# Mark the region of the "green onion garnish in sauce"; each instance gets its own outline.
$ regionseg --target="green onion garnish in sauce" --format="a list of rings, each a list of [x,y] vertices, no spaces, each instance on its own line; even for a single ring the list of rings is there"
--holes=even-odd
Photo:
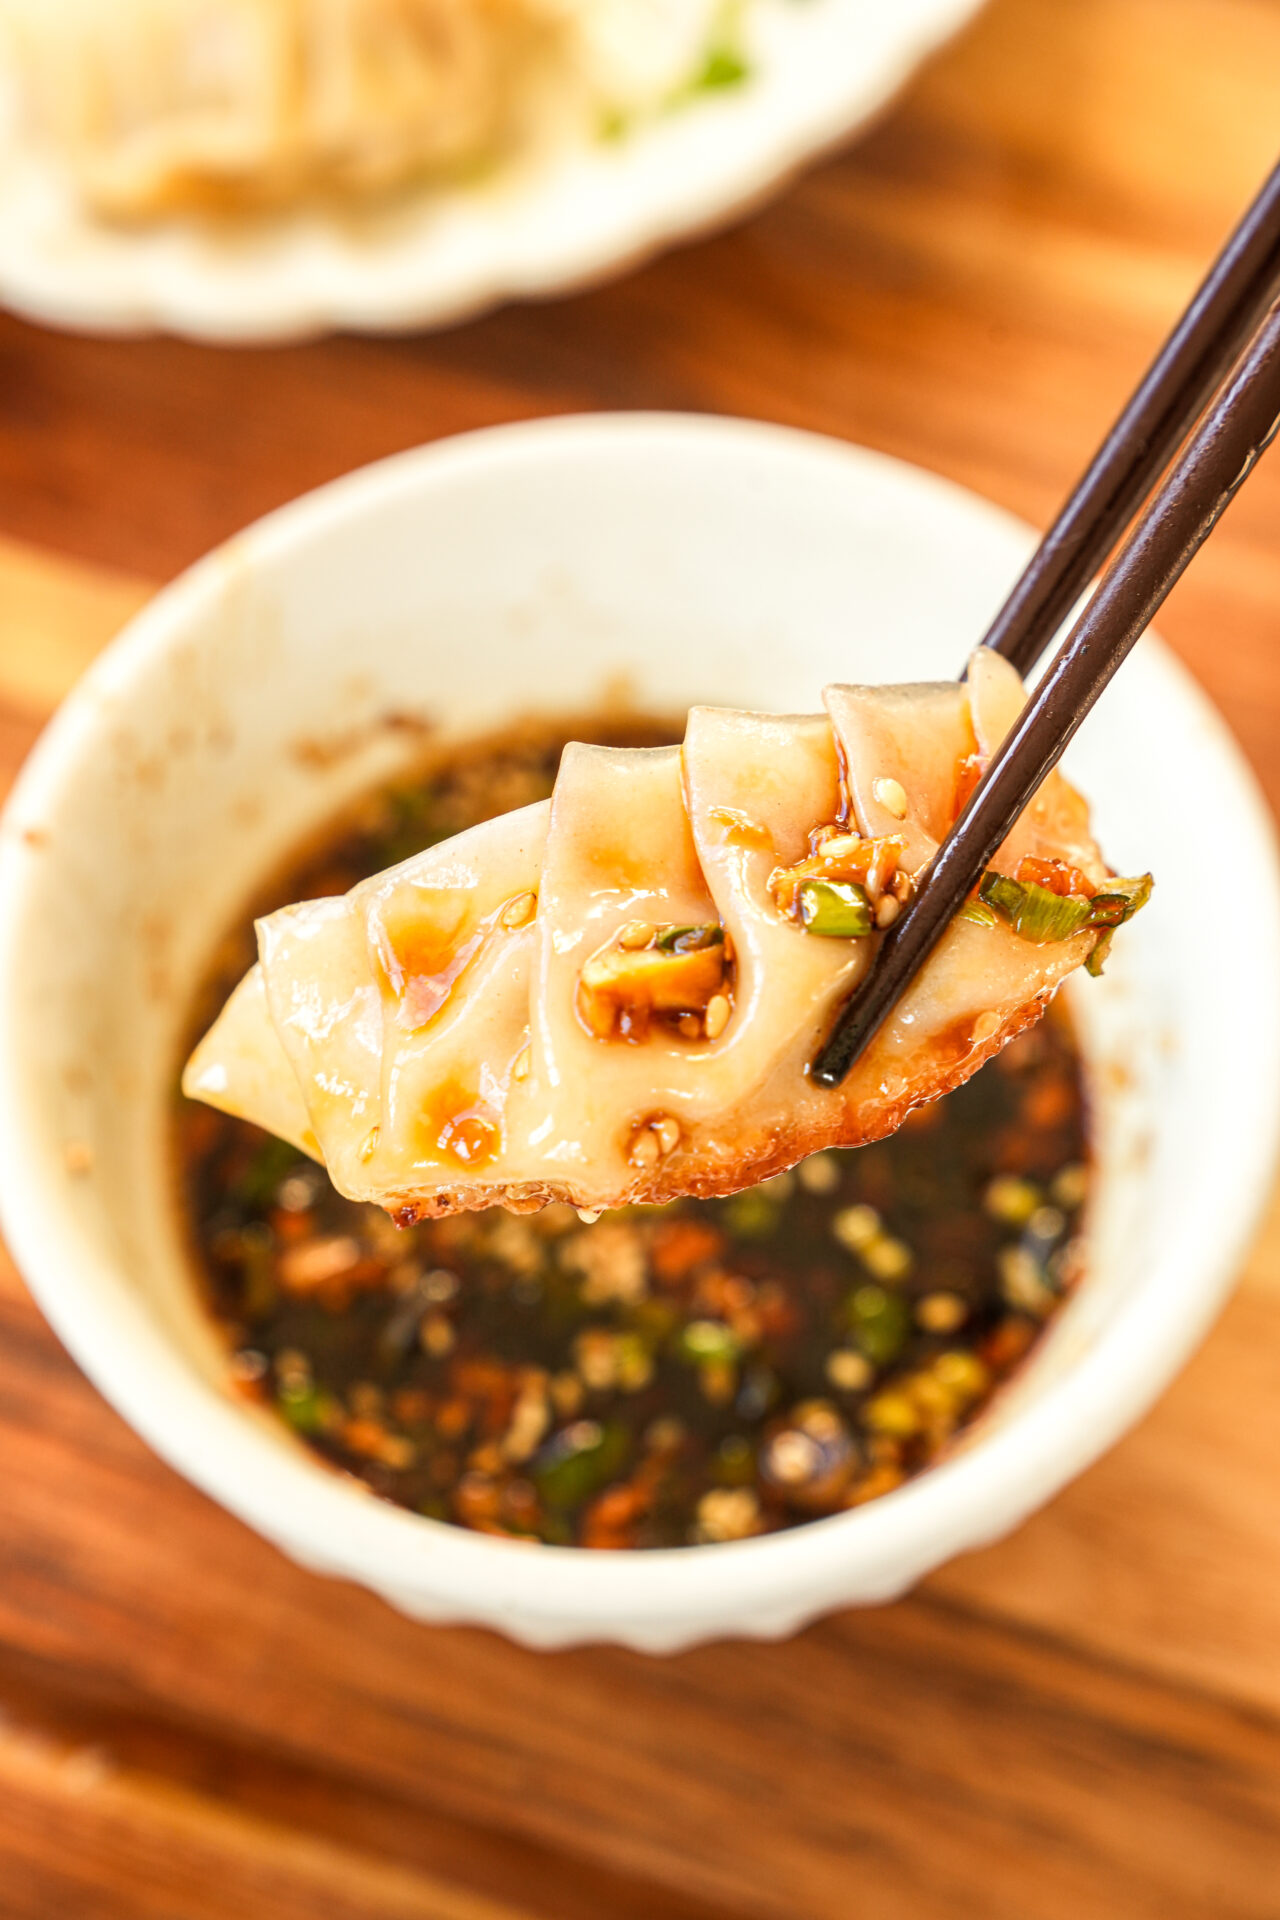
[[[866,889],[852,881],[806,881],[799,889],[798,900],[802,923],[809,933],[830,937],[862,937],[870,934],[875,928],[874,912]]]

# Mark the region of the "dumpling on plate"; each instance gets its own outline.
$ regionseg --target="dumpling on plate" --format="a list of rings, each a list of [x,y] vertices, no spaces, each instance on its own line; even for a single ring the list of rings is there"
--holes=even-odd
[[[964,684],[828,688],[823,716],[785,717],[697,707],[680,748],[567,747],[551,800],[487,821],[334,898],[291,906],[258,922],[259,961],[187,1064],[184,1091],[282,1134],[323,1161],[339,1191],[408,1220],[500,1203],[519,1209],[564,1199],[585,1210],[733,1191],[772,1175],[822,1147],[863,1144],[895,1129],[913,1107],[953,1089],[1042,1011],[1065,976],[1085,962],[1096,970],[1112,929],[1144,903],[1150,882],[1115,880],[1091,836],[1086,804],[1059,772],[1049,776],[930,960],[840,1089],[817,1086],[807,1066],[1026,699],[1019,677],[999,656],[979,650]]]
[[[725,71],[725,0],[0,0],[0,28],[37,136],[61,162],[93,211],[116,220],[143,221],[176,212],[282,206],[319,193],[367,198],[418,181],[456,177],[512,148],[534,143],[547,121],[581,123],[592,133],[675,103],[709,71]]]
[[[493,150],[505,133],[516,78],[531,52],[538,0],[0,0],[0,19],[25,81],[38,128],[67,164],[90,205],[108,216],[135,220],[186,207],[239,207],[285,202],[311,190],[366,194],[469,165]]]

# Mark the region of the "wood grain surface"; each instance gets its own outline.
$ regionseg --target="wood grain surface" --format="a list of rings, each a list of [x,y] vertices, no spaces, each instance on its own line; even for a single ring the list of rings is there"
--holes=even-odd
[[[1280,1905],[1280,1205],[1217,1329],[1177,1386],[1138,1431],[1009,1542],[953,1564],[896,1607],[833,1618],[783,1646],[720,1645],[661,1662],[609,1650],[533,1656],[486,1634],[415,1627],[363,1593],[302,1573],[159,1464],[72,1367],[6,1263],[0,1271],[0,1920],[850,1920],[1278,1920]],[[358,463],[447,432],[530,415],[613,406],[733,411],[815,427],[921,461],[1043,521],[1272,159],[1280,121],[1280,0],[996,0],[972,30],[921,74],[868,138],[818,169],[747,223],[587,296],[508,311],[439,336],[221,353],[172,342],[91,342],[0,319],[0,773],[10,778],[60,692],[155,583],[258,513]],[[1273,454],[1168,605],[1161,627],[1230,718],[1274,804],[1280,801],[1280,458]]]

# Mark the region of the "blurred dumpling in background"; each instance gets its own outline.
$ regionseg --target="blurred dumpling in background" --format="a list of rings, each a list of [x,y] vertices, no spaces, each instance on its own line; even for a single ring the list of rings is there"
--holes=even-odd
[[[479,158],[500,139],[530,9],[525,0],[1,0],[41,132],[58,147],[92,205],[111,216],[140,217],[192,205],[279,203],[314,189],[377,193],[419,174],[453,170]]]
[[[79,190],[98,213],[117,219],[145,219],[177,210],[282,205],[319,192],[371,197],[412,181],[456,175],[493,158],[519,138],[545,80],[569,83],[549,90],[564,103],[572,92],[598,118],[624,119],[673,101],[705,71],[726,25],[725,0],[0,0],[0,19],[33,127],[69,169]]]

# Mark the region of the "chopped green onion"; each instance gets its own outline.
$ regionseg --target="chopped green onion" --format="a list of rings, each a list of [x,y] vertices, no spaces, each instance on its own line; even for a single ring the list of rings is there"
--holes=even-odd
[[[699,1319],[691,1322],[682,1329],[678,1344],[682,1357],[698,1363],[734,1361],[740,1356],[742,1349],[741,1343],[731,1327],[722,1322],[709,1319]]]
[[[1153,876],[1149,873],[1138,877],[1108,881],[1093,898],[1088,925],[1095,927],[1113,928],[1126,922],[1149,901],[1153,887]]]
[[[688,925],[667,927],[659,934],[656,944],[659,951],[682,953],[700,951],[724,944],[724,929],[720,924],[708,925]]]
[[[910,1305],[902,1296],[875,1285],[863,1285],[855,1289],[846,1303],[846,1312],[856,1345],[868,1360],[880,1368],[890,1364],[904,1347],[911,1331],[912,1317]]]
[[[581,1418],[552,1436],[533,1463],[529,1473],[546,1505],[561,1510],[575,1508],[615,1477],[625,1465],[632,1446],[626,1427],[618,1422],[601,1422]]]
[[[1059,895],[1035,882],[1021,882],[989,870],[980,885],[980,898],[1006,921],[1020,937],[1038,945],[1069,939],[1088,924],[1092,902],[1082,895]]]
[[[875,927],[874,913],[866,890],[856,882],[806,881],[800,888],[798,895],[801,917],[806,930],[814,935],[849,938],[869,935]]]
[[[709,49],[702,68],[689,84],[692,92],[714,91],[740,84],[749,77],[750,67],[741,53],[731,46],[721,44]]]
[[[279,1138],[270,1137],[258,1149],[233,1189],[235,1198],[245,1207],[266,1207],[275,1203],[277,1192],[284,1179],[298,1166],[307,1164],[305,1158],[295,1146]]]
[[[1095,978],[1102,977],[1114,938],[1114,927],[1107,927],[1100,934],[1085,963],[1086,970],[1090,976]]]
[[[1023,882],[988,869],[980,885],[978,902],[970,902],[960,910],[964,917],[976,919],[982,906],[1006,921],[1017,935],[1037,944],[1062,941],[1083,930],[1095,928],[1111,930],[1134,916],[1149,900],[1154,882],[1151,875],[1111,880],[1091,899],[1081,894],[1058,895],[1034,882]],[[1098,942],[1086,965],[1091,973],[1099,975],[1106,960],[1106,944]]]
[[[333,1397],[314,1385],[308,1384],[295,1387],[282,1387],[277,1394],[276,1406],[286,1421],[298,1434],[310,1436],[323,1432],[333,1424],[338,1413],[338,1407]]]
[[[959,910],[956,917],[987,928],[998,925],[998,917],[994,910],[979,898],[971,896]]]
[[[729,1198],[725,1203],[725,1218],[730,1230],[735,1236],[751,1240],[766,1238],[777,1229],[781,1216],[780,1205],[757,1187],[745,1190]]]

